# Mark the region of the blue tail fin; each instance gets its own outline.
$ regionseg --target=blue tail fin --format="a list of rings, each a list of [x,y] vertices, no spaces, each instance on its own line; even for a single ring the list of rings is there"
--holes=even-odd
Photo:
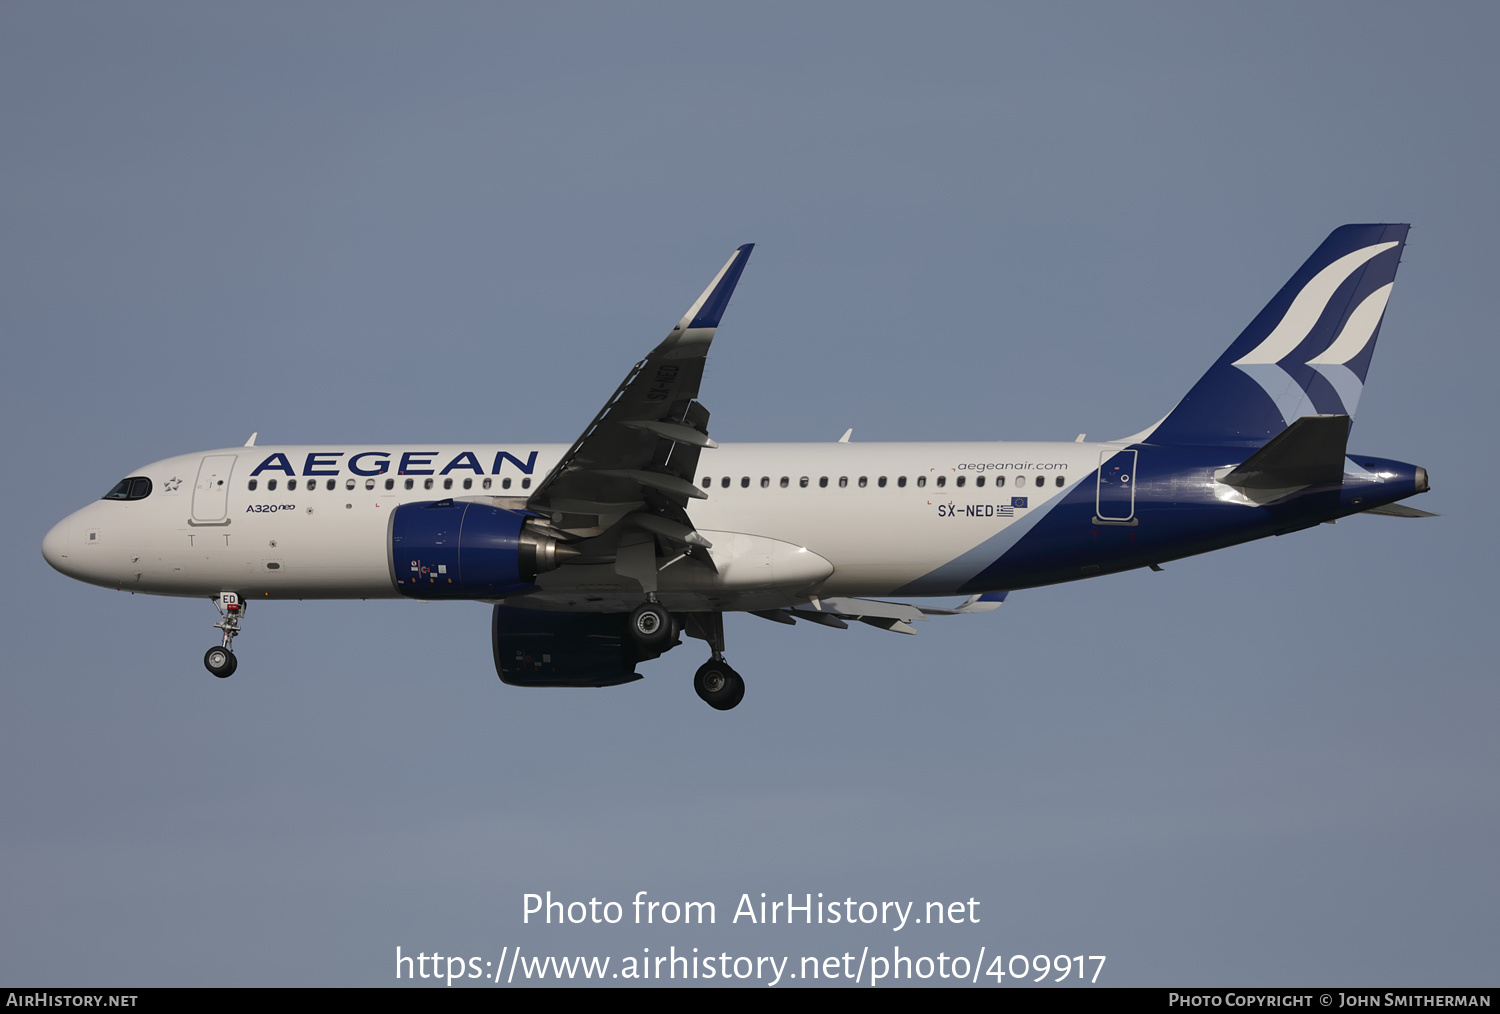
[[[1143,439],[1154,444],[1220,444],[1260,446],[1302,416],[1322,414],[1354,415],[1409,227],[1403,224],[1346,225],[1334,231],[1300,268],[1170,414]]]

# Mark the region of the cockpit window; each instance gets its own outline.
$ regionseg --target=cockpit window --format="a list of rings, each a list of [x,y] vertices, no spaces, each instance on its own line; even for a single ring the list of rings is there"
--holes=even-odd
[[[119,481],[102,499],[134,501],[144,499],[150,495],[153,489],[151,479],[144,477],[130,477]]]

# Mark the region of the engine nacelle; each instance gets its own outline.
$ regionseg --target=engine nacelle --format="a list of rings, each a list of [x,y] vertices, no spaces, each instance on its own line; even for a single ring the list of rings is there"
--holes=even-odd
[[[531,515],[478,503],[450,500],[404,504],[392,510],[388,545],[392,581],[399,594],[420,599],[494,599],[530,591],[537,574],[556,568],[573,551],[549,537],[527,530]]]
[[[511,685],[535,687],[606,687],[642,679],[633,669],[642,656],[630,641],[626,628],[628,614],[574,613],[531,610],[495,605],[492,620],[492,645],[497,673],[502,681]],[[644,657],[656,657],[660,652],[649,652]]]

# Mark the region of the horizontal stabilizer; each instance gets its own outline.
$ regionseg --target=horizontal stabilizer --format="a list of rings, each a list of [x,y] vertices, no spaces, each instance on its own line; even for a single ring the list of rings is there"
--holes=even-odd
[[[1367,510],[1361,513],[1395,517],[1416,518],[1437,517],[1442,515],[1411,507],[1400,503],[1391,503]]]
[[[1299,418],[1220,480],[1229,485],[1250,488],[1272,489],[1342,482],[1350,419],[1349,415],[1316,415]]]

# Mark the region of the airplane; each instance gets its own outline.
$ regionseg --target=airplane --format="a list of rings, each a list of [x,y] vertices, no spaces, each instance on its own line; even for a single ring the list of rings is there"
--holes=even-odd
[[[1136,434],[1105,441],[882,443],[852,442],[720,444],[709,436],[709,412],[698,399],[706,355],[754,245],[740,246],[663,340],[635,366],[572,445],[464,444],[257,445],[254,433],[244,445],[170,457],[135,469],[98,500],[60,520],[42,540],[46,562],[70,578],[121,591],[211,599],[222,639],[205,653],[205,668],[222,679],[237,670],[234,644],[251,601],[319,598],[477,600],[492,604],[491,643],[499,679],[518,686],[607,687],[642,679],[636,667],[680,645],[682,634],[708,643],[710,656],[693,677],[697,695],[717,710],[733,709],[744,697],[744,679],[726,662],[723,613],[741,610],[774,622],[846,628],[853,621],[908,635],[927,617],[997,610],[1009,592],[1146,567],[1363,513],[1403,517],[1437,516],[1399,502],[1430,488],[1425,468],[1347,450],[1347,442],[1409,226],[1371,223],[1335,229],[1166,417]],[[961,595],[969,599],[953,608],[909,604],[905,600]]]

